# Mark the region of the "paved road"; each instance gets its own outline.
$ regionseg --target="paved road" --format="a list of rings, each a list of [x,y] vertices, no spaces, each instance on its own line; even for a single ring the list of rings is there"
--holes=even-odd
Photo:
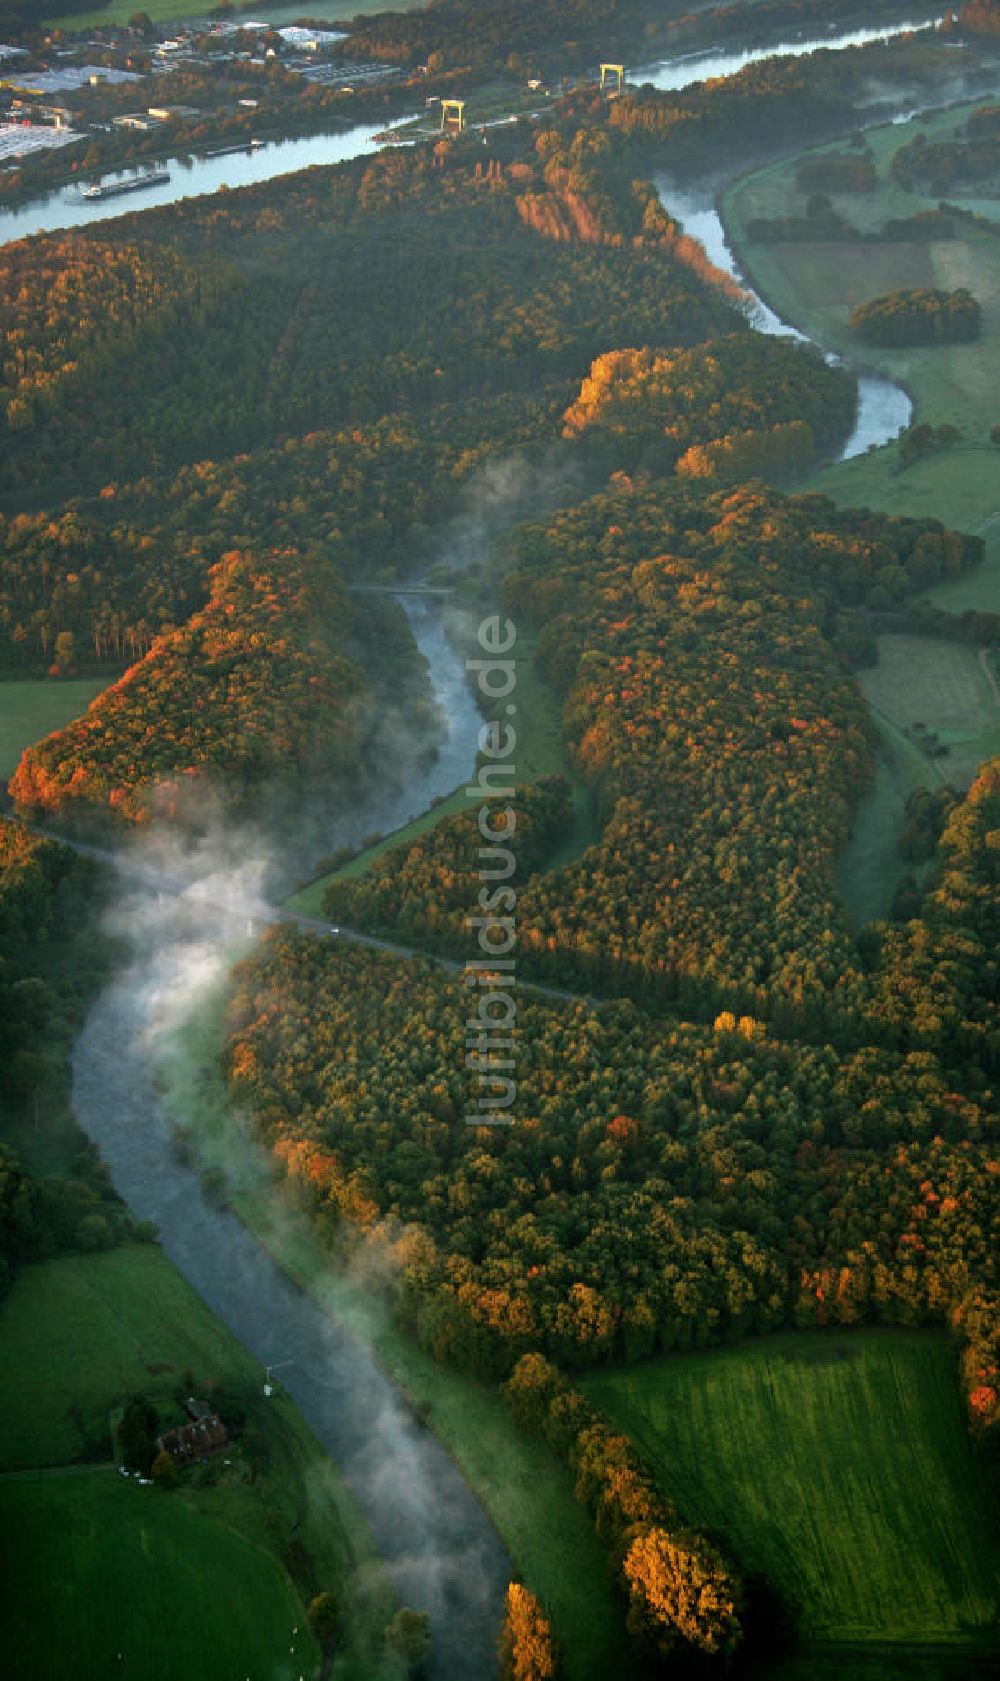
[[[422,960],[453,976],[464,973],[464,963],[322,919],[301,914],[284,907],[262,904],[258,899],[214,901],[200,889],[198,883],[158,868],[129,853],[96,845],[41,826],[24,825],[37,837],[59,844],[109,867],[128,880],[152,893],[180,896],[189,894],[211,911],[222,912],[237,921],[244,921],[251,935],[268,926],[287,925],[322,938],[370,949],[406,960]],[[595,1009],[607,1006],[607,1000],[517,978],[517,990],[556,1002],[586,1005]],[[0,812],[2,820],[15,821],[10,812]]]

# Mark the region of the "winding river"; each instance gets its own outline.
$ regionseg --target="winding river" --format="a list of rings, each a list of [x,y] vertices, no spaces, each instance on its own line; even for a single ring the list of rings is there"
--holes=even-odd
[[[714,265],[732,276],[748,296],[747,317],[753,327],[765,334],[790,336],[803,342],[809,342],[803,332],[783,322],[764,300],[755,292],[740,269],[730,247],[711,189],[680,188],[667,177],[658,177],[656,184],[664,205],[690,235],[700,241]],[[839,456],[844,461],[893,440],[911,422],[912,402],[904,388],[886,378],[859,372],[857,407],[854,426]],[[842,360],[831,353],[826,359],[834,364]]]
[[[482,717],[475,703],[462,660],[446,632],[441,602],[438,598],[403,592],[397,597],[406,614],[417,647],[427,661],[428,673],[443,733],[434,760],[415,761],[405,742],[405,719],[400,720],[401,753],[406,765],[405,782],[389,784],[366,799],[363,805],[340,817],[326,844],[329,852],[346,845],[358,846],[371,834],[389,834],[428,809],[432,802],[452,792],[472,772]]]
[[[434,1437],[418,1427],[368,1350],[295,1286],[235,1216],[205,1200],[197,1173],[177,1160],[154,1081],[151,1032],[164,992],[191,1008],[185,985],[188,962],[206,949],[217,963],[233,930],[220,927],[212,938],[152,911],[133,920],[135,962],[97,1001],[75,1046],[72,1093],[77,1118],[108,1164],[115,1187],[139,1217],[156,1221],[165,1251],[191,1284],[263,1364],[281,1362],[281,1380],[337,1463],[360,1505],[403,1601],[430,1612],[435,1641],[429,1672],[436,1681],[478,1681],[494,1672],[496,1634],[511,1564],[486,1512]],[[314,136],[215,159],[171,162],[171,182],[110,206],[85,202],[74,188],[0,217],[0,243],[50,229],[83,226],[110,216],[279,175],[313,164],[332,164],[376,149],[375,126],[361,126],[334,136]],[[439,604],[403,597],[415,638],[426,658],[449,732],[436,762],[417,764],[406,784],[353,814],[331,844],[395,827],[462,780],[472,762],[479,723],[460,661],[445,635]],[[779,42],[774,48],[673,59],[644,73],[661,87],[678,87],[705,76],[726,73],[755,58],[888,36],[892,30],[867,30],[809,42]],[[885,381],[863,379],[857,426],[845,453],[856,453],[895,434],[910,415],[906,395]],[[669,205],[719,265],[737,272],[712,202],[669,189]],[[764,332],[788,331],[758,299],[752,319]]]
[[[488,1516],[435,1436],[417,1424],[367,1349],[293,1284],[234,1215],[206,1201],[197,1172],[177,1161],[154,1082],[147,1042],[152,1016],[185,974],[200,945],[180,920],[171,933],[160,918],[152,948],[99,997],[78,1040],[73,1061],[73,1098],[76,1117],[107,1163],[116,1189],[139,1217],[156,1221],[163,1249],[193,1287],[263,1365],[274,1364],[280,1381],[337,1464],[366,1519],[402,1603],[427,1611],[432,1619],[433,1651],[428,1673],[440,1681],[476,1681],[493,1673],[503,1594],[513,1570]]]
[[[368,1524],[401,1602],[426,1611],[432,1620],[433,1648],[428,1673],[436,1681],[464,1681],[493,1674],[503,1596],[514,1569],[487,1514],[436,1437],[419,1426],[367,1348],[292,1282],[237,1217],[206,1199],[197,1170],[178,1159],[155,1082],[157,1025],[181,1019],[194,1007],[199,988],[224,975],[227,952],[245,931],[246,909],[268,865],[248,863],[221,841],[199,864],[187,898],[124,888],[117,922],[131,938],[135,958],[124,974],[101,994],[78,1039],[73,1056],[73,1103],[77,1119],[107,1165],[115,1188],[139,1218],[155,1221],[165,1252],[192,1286],[263,1366],[279,1364],[281,1383],[336,1463]],[[405,783],[359,805],[328,839],[331,846],[354,843],[374,830],[392,830],[454,788],[472,769],[480,719],[460,661],[447,637],[439,601],[402,594],[400,599],[428,668],[445,733],[434,762],[422,762]],[[225,914],[226,899],[243,907]],[[211,907],[202,891],[211,883]]]

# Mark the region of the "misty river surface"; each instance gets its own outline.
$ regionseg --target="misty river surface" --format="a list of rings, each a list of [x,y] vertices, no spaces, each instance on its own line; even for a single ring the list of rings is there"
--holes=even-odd
[[[136,963],[97,1000],[78,1039],[73,1058],[73,1102],[77,1119],[108,1165],[115,1187],[139,1218],[155,1220],[164,1250],[194,1288],[262,1364],[281,1364],[280,1380],[331,1455],[363,1511],[402,1601],[426,1610],[432,1619],[434,1646],[429,1671],[436,1681],[476,1681],[495,1672],[496,1638],[511,1564],[485,1510],[434,1436],[417,1425],[369,1351],[291,1282],[235,1215],[206,1201],[197,1171],[177,1160],[152,1073],[157,952],[143,948],[140,918],[136,918]],[[73,187],[0,217],[0,243],[50,229],[79,226],[190,196],[271,178],[314,164],[330,164],[376,150],[383,124],[263,146],[257,151],[188,163],[172,160],[170,182],[118,201],[87,203]],[[358,841],[373,830],[392,830],[462,781],[473,764],[479,720],[459,658],[446,639],[439,604],[402,597],[416,641],[429,661],[431,678],[449,729],[435,761],[414,759],[410,775],[344,819],[329,845]],[[756,58],[895,33],[876,30],[830,35],[824,40],[668,61],[642,74],[665,88],[720,73]],[[910,416],[906,395],[886,381],[862,380],[861,408],[850,454],[895,434]],[[720,266],[735,270],[713,205],[669,191],[670,207]],[[766,331],[787,331],[761,303],[754,323]]]
[[[417,647],[428,663],[428,674],[444,733],[433,760],[416,754],[407,734],[405,716],[399,720],[398,739],[394,747],[392,726],[386,732],[387,774],[380,789],[376,788],[360,805],[338,818],[325,844],[328,852],[345,845],[358,846],[374,833],[388,834],[425,812],[434,800],[449,794],[474,772],[478,733],[483,721],[466,674],[464,662],[447,635],[441,598],[401,592],[396,597],[405,612]],[[397,779],[402,766],[406,770],[402,781]]]
[[[428,1673],[440,1681],[468,1681],[494,1673],[503,1596],[513,1568],[486,1513],[437,1439],[416,1423],[368,1351],[290,1281],[235,1215],[206,1201],[196,1169],[180,1164],[172,1150],[170,1128],[157,1096],[147,1046],[155,957],[103,991],[77,1042],[73,1064],[73,1103],[78,1122],[100,1150],[116,1189],[139,1218],[156,1221],[163,1249],[185,1278],[261,1364],[282,1364],[276,1375],[332,1457],[363,1512],[402,1603],[427,1611],[432,1621],[433,1651]]]
[[[335,1462],[364,1514],[401,1602],[429,1612],[434,1644],[428,1672],[437,1681],[463,1681],[493,1673],[504,1592],[514,1570],[485,1510],[433,1434],[418,1425],[368,1350],[292,1282],[236,1216],[205,1199],[197,1169],[178,1161],[154,1077],[156,1028],[164,997],[178,1010],[198,1006],[184,990],[184,975],[208,964],[221,976],[237,923],[241,930],[246,912],[215,925],[207,907],[194,934],[180,904],[175,917],[168,897],[137,896],[123,915],[137,955],[131,969],[99,996],[74,1050],[72,1097],[77,1120],[108,1166],[115,1188],[138,1218],[155,1221],[163,1249],[191,1285],[262,1365],[281,1363],[280,1380]],[[338,826],[330,845],[401,824],[462,781],[472,770],[481,718],[466,680],[464,662],[447,638],[439,599],[401,596],[416,643],[429,663],[432,687],[448,731],[433,762],[421,761],[403,786],[363,803]]]

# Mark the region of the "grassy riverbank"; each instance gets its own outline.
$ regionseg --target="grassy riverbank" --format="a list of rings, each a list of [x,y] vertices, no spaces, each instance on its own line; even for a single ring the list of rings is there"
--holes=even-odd
[[[522,788],[550,775],[563,775],[571,786],[573,801],[573,823],[548,865],[557,868],[575,858],[597,839],[599,833],[589,792],[573,768],[563,737],[560,700],[546,682],[537,658],[537,637],[525,632],[518,637],[516,666],[517,740],[513,755],[517,786]],[[446,818],[464,811],[469,803],[464,784],[403,827],[383,837],[332,872],[324,874],[294,894],[287,902],[287,907],[304,915],[322,917],[325,892],[332,882],[361,878],[389,851],[409,845]],[[475,744],[470,741],[470,775],[473,769]]]
[[[203,1162],[226,1173],[231,1205],[282,1267],[374,1351],[381,1365],[448,1450],[489,1513],[526,1584],[543,1600],[564,1652],[567,1681],[591,1681],[595,1675],[626,1674],[628,1658],[620,1612],[608,1578],[606,1558],[583,1508],[575,1501],[567,1472],[544,1445],[520,1436],[495,1388],[440,1366],[395,1327],[377,1280],[336,1273],[313,1228],[270,1178],[265,1161],[245,1143],[230,1109],[220,1067],[222,999],[175,1037],[162,1063],[165,1103],[174,1122],[184,1128]]]
[[[993,372],[1000,350],[1000,197],[953,195],[955,201],[998,222],[997,230],[960,223],[951,241],[749,242],[745,232],[751,219],[805,214],[807,195],[796,183],[800,159],[844,150],[840,141],[750,172],[726,191],[720,208],[742,270],[774,310],[825,346],[857,357],[870,369],[904,384],[913,397],[915,422],[956,425],[963,435],[957,445],[902,469],[896,444],[821,468],[800,487],[829,495],[841,505],[867,506],[892,514],[930,517],[986,537],[986,562],[975,572],[932,585],[923,593],[945,611],[1000,610],[1000,458],[988,435],[1000,415]],[[881,667],[858,675],[880,732],[879,762],[874,786],[860,804],[853,835],[837,872],[845,902],[858,921],[886,914],[906,867],[895,845],[909,793],[918,786],[968,785],[980,760],[1000,750],[1000,716],[993,687],[974,650],[927,638],[883,638]],[[977,343],[889,350],[855,344],[847,323],[852,306],[879,293],[907,286],[968,287],[983,305],[983,333]],[[866,131],[878,180],[873,192],[830,194],[833,204],[861,233],[879,230],[887,220],[938,207],[930,195],[902,191],[889,174],[892,155],[919,132],[934,141],[962,131],[971,103],[909,122]],[[905,732],[915,719],[937,734],[949,753],[937,760],[928,760]]]
[[[364,1520],[318,1441],[285,1396],[263,1399],[263,1370],[192,1291],[157,1246],[148,1243],[91,1255],[70,1254],[24,1268],[0,1307],[0,1333],[5,1353],[0,1378],[0,1534],[23,1529],[28,1539],[21,1565],[18,1617],[5,1620],[18,1639],[4,1650],[12,1678],[56,1674],[61,1669],[69,1620],[94,1678],[113,1673],[117,1650],[129,1651],[129,1673],[142,1681],[187,1674],[212,1677],[252,1672],[247,1636],[281,1669],[293,1624],[301,1630],[295,1647],[303,1660],[289,1675],[312,1674],[315,1649],[306,1629],[304,1603],[315,1591],[333,1591],[346,1618],[337,1681],[383,1681],[382,1629],[393,1610],[393,1597]],[[112,1470],[104,1481],[89,1462],[112,1460],[111,1414],[132,1393],[142,1393],[166,1416],[180,1390],[225,1396],[246,1414],[246,1429],[204,1487],[189,1472],[176,1492],[125,1487]],[[186,1629],[200,1628],[201,1665],[190,1663]],[[43,1600],[49,1608],[45,1629],[22,1606]],[[284,1562],[294,1541],[297,1582],[292,1585]],[[235,1594],[226,1591],[226,1574],[241,1585]],[[58,1468],[39,1483],[32,1473]]]

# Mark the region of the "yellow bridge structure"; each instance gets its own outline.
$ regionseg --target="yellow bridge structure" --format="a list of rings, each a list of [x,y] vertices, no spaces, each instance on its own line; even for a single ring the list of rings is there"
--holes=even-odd
[[[465,101],[457,99],[441,99],[441,129],[456,132],[462,132],[465,128]]]

